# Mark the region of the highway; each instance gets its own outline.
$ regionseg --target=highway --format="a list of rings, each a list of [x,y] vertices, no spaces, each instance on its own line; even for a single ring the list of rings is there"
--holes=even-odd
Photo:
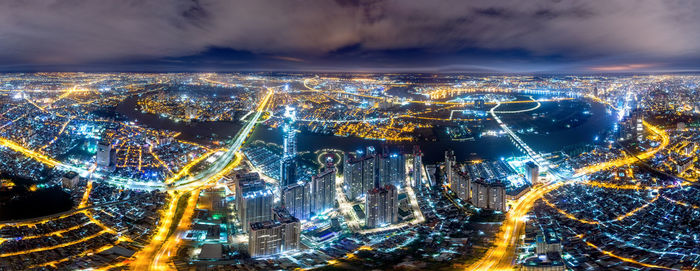
[[[596,164],[586,167],[580,169],[576,171],[576,176],[580,176],[607,169],[614,167],[617,167],[634,163],[639,160],[643,160],[651,157],[658,152],[658,151],[667,147],[670,141],[669,136],[661,129],[656,127],[645,121],[644,120],[643,124],[646,128],[655,134],[661,137],[661,143],[656,147],[640,154],[626,157],[624,158]]]
[[[515,251],[519,241],[520,237],[524,231],[526,216],[537,200],[541,198],[546,194],[564,184],[563,180],[547,183],[541,186],[533,186],[532,189],[522,196],[513,204],[508,212],[499,232],[496,235],[496,240],[493,245],[482,258],[467,268],[467,270],[512,270],[515,258]],[[538,165],[544,171],[550,168],[549,162],[544,159],[532,149],[513,132],[508,127],[496,114],[496,109],[501,105],[498,102],[489,112],[501,127],[505,131],[512,137]]]
[[[158,251],[153,259],[144,259],[143,262],[146,263],[151,262],[149,266],[151,270],[168,270],[169,268],[167,261],[177,253],[177,247],[181,240],[180,236],[187,230],[191,222],[201,189],[197,189],[192,191],[190,196],[184,209],[185,209],[181,219],[177,225],[176,229],[172,236],[165,241]],[[136,259],[135,266],[141,263],[140,259]],[[138,268],[134,268],[135,270],[139,270]]]
[[[514,203],[507,214],[500,231],[496,236],[496,240],[493,245],[482,258],[467,268],[467,270],[513,270],[516,256],[515,252],[525,227],[526,216],[537,200],[543,198],[544,195],[566,183],[566,179],[560,181],[550,182],[543,185],[534,187]],[[637,160],[646,159],[654,155],[669,144],[669,137],[663,130],[644,121],[644,126],[653,133],[658,135],[661,139],[659,146],[636,156],[626,157],[594,165],[578,171],[574,177],[578,177],[605,169],[627,165],[638,162]],[[512,136],[516,136],[516,141],[521,144],[527,151],[530,156],[540,157],[523,142],[498,118],[494,112],[498,105],[491,109],[491,113],[495,120]],[[628,215],[623,215],[618,219],[623,219]]]
[[[500,231],[496,236],[496,240],[493,245],[482,258],[471,266],[466,270],[512,270],[515,257],[515,251],[519,241],[520,237],[524,231],[525,226],[526,216],[537,200],[549,192],[564,184],[564,182],[551,182],[542,186],[534,188],[517,200],[507,214]]]
[[[199,172],[194,175],[187,175],[189,168],[197,163],[189,163],[187,170],[179,172],[174,178],[170,178],[165,182],[142,182],[130,180],[118,179],[112,178],[104,180],[112,184],[126,186],[132,189],[147,190],[159,190],[168,191],[189,190],[201,186],[206,180],[220,172],[235,158],[236,154],[253,130],[264,111],[274,92],[271,88],[267,93],[258,106],[254,111],[253,117],[249,119],[244,127],[239,131],[234,140],[223,153],[210,167],[203,171]],[[196,161],[200,161],[212,154],[210,153],[196,159]]]
[[[167,185],[167,189],[170,194],[170,201],[166,204],[167,208],[161,215],[161,221],[156,229],[156,233],[150,243],[132,257],[134,261],[130,266],[132,270],[168,270],[167,262],[176,250],[180,240],[178,233],[184,230],[190,223],[197,200],[200,189],[211,183],[219,180],[241,163],[242,157],[238,152],[240,148],[252,131],[274,93],[273,89],[268,89],[267,93],[256,108],[252,117],[238,134],[226,152],[222,155],[207,169],[198,173],[193,176],[173,181],[171,185]],[[183,197],[185,190],[191,194],[184,208],[182,217],[177,222],[173,219],[178,210],[178,202],[186,199]],[[169,233],[172,226],[176,224],[175,236],[169,238]]]
[[[47,165],[67,170],[75,171],[84,175],[91,175],[95,180],[139,190],[160,190],[167,191],[171,194],[170,201],[166,204],[167,208],[162,214],[161,221],[151,242],[135,255],[139,255],[133,265],[135,270],[147,270],[154,266],[162,269],[163,265],[157,260],[162,258],[162,253],[155,257],[166,237],[167,232],[172,224],[178,201],[182,195],[181,191],[191,191],[202,187],[219,179],[239,165],[242,159],[238,152],[255,127],[274,93],[274,89],[267,89],[267,92],[253,112],[253,116],[239,132],[233,141],[219,158],[205,170],[189,176],[189,168],[173,178],[169,179],[165,182],[154,183],[137,181],[120,177],[106,176],[93,172],[94,168],[86,169],[63,163],[38,152],[27,148],[8,139],[0,138],[0,145],[24,155]],[[116,202],[87,206],[87,201],[85,197],[81,200],[80,209],[70,211],[67,215],[80,211],[84,212],[91,208],[102,207]],[[28,253],[34,251],[24,251],[15,253],[7,253],[0,255],[3,257]],[[89,216],[93,222],[104,228],[103,232],[114,232]],[[62,247],[87,240],[88,238],[63,244],[56,245],[55,247]],[[91,181],[86,189],[86,195],[90,195]],[[195,207],[188,204],[184,214],[192,213],[186,211]],[[189,223],[178,224],[178,229],[189,224]],[[41,251],[55,248],[49,247],[36,250]],[[180,222],[187,222],[188,217],[184,217]],[[212,153],[208,153],[203,157],[208,157]],[[190,167],[195,164],[190,162]],[[57,216],[53,216],[49,219],[53,219]],[[155,260],[154,265],[150,263]]]
[[[26,148],[17,143],[5,138],[0,138],[0,145],[22,154],[33,159],[48,165],[80,173],[82,176],[91,174],[97,180],[117,186],[127,187],[131,189],[151,191],[154,190],[173,190],[190,189],[201,185],[203,180],[207,179],[207,177],[215,174],[225,168],[227,164],[233,160],[235,155],[252,131],[272,96],[274,91],[268,88],[268,92],[254,111],[253,117],[247,123],[236,135],[235,139],[221,157],[214,162],[211,167],[204,171],[200,172],[193,176],[188,176],[181,178],[184,174],[170,179],[166,182],[146,182],[113,176],[108,176],[86,169],[63,163],[40,153]],[[180,178],[178,181],[174,179]]]

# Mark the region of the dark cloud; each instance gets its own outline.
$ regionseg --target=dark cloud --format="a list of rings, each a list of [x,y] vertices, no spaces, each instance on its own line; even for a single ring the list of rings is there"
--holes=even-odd
[[[537,0],[479,1],[448,0],[440,1],[406,0],[402,1],[358,0],[317,1],[267,0],[234,1],[224,0],[37,0],[33,1],[9,0],[0,2],[0,65],[74,65],[166,59],[202,54],[213,48],[225,48],[260,55],[267,59],[308,64],[324,62],[344,54],[378,57],[397,57],[390,52],[406,50],[419,50],[418,59],[437,57],[448,65],[481,65],[489,61],[478,57],[464,57],[463,51],[521,51],[524,59],[541,60],[556,57],[561,61],[580,62],[604,60],[653,62],[666,59],[700,58],[700,1],[644,1]],[[490,61],[498,61],[498,54],[493,54]],[[624,66],[641,63],[619,63]],[[399,55],[403,59],[411,56]]]

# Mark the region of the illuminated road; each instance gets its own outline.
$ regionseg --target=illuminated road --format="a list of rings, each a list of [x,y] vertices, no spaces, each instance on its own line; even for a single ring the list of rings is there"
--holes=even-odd
[[[151,270],[169,270],[166,260],[177,253],[177,245],[181,242],[180,236],[190,225],[199,196],[201,189],[197,189],[192,192],[189,198],[182,217],[179,222],[175,231],[171,237],[167,238],[167,240],[161,247],[150,266]],[[134,265],[140,264],[138,258]]]
[[[564,184],[563,182],[549,183],[543,186],[534,188],[517,200],[507,214],[500,231],[497,235],[493,247],[489,249],[484,257],[466,269],[468,270],[512,270],[515,258],[515,253],[518,242],[521,235],[524,231],[526,216],[536,201],[549,192]]]
[[[170,199],[167,205],[167,209],[163,210],[159,224],[159,226],[155,229],[155,233],[150,242],[134,255],[134,261],[131,266],[132,270],[148,270],[150,266],[151,262],[160,246],[166,239],[169,230],[173,222],[174,215],[177,208],[178,202],[182,199],[181,195],[177,196],[175,192],[170,192]]]
[[[497,102],[496,106],[492,107],[489,112],[493,118],[499,125],[517,144],[520,147],[525,151],[528,156],[530,156],[539,167],[542,172],[548,171],[551,167],[550,163],[546,160],[538,153],[533,150],[508,127],[497,115],[495,110],[502,104],[499,102]]]
[[[583,241],[589,246],[608,256],[618,259],[622,261],[639,265],[645,267],[657,269],[670,270],[678,270],[680,269],[676,269],[662,266],[644,263],[637,261],[633,259],[617,255],[610,251],[603,250],[597,246],[587,240],[581,236]]]
[[[91,192],[93,184],[93,181],[88,179],[84,193],[78,206],[78,208],[82,208],[86,206],[88,202],[89,196]]]
[[[191,219],[198,195],[199,189],[212,183],[220,179],[240,164],[242,160],[242,156],[237,153],[234,160],[229,163],[225,168],[203,180],[200,186],[192,189],[193,190],[187,204],[184,208],[183,214],[179,221],[174,221],[173,219],[177,210],[178,202],[183,199],[184,190],[176,191],[169,191],[170,199],[167,205],[167,209],[162,212],[161,217],[161,221],[155,230],[155,234],[152,238],[150,243],[133,256],[134,261],[131,265],[132,270],[160,270],[167,269],[164,263],[169,259],[169,255],[164,257],[164,251],[171,251],[179,242],[179,236],[172,237],[168,238],[168,233],[173,225],[173,223],[177,223],[176,229],[181,230],[189,225]],[[187,186],[191,186],[195,183]]]
[[[554,209],[569,219],[585,224],[596,225],[603,223],[610,223],[622,220],[635,214],[645,208],[649,206],[657,200],[658,200],[661,194],[657,194],[653,199],[643,205],[628,212],[624,214],[620,215],[613,219],[606,221],[601,222],[592,220],[581,219],[559,208],[544,197],[542,197],[543,202],[550,207]]]
[[[161,222],[155,230],[156,232],[150,243],[132,257],[134,261],[130,266],[132,270],[165,270],[169,269],[166,263],[179,242],[179,237],[167,238],[173,223],[177,223],[176,232],[180,231],[188,226],[195,207],[199,189],[208,184],[219,180],[240,164],[242,157],[238,152],[240,148],[252,131],[274,93],[271,88],[255,110],[253,116],[238,134],[233,142],[226,151],[207,169],[192,176],[171,182],[174,185],[168,185],[168,189],[171,196],[167,209],[161,214]],[[183,193],[178,195],[178,191],[187,191],[194,190],[191,195],[179,221],[174,221],[173,219],[177,210],[178,202],[183,199]]]
[[[251,134],[259,119],[263,113],[274,92],[272,89],[268,89],[267,93],[255,110],[253,117],[249,120],[242,130],[240,130],[232,144],[228,146],[228,150],[221,155],[208,169],[198,173],[193,176],[189,176],[181,180],[173,181],[173,185],[167,189],[169,190],[186,189],[199,186],[203,181],[207,180],[213,176],[218,174],[227,167],[234,158],[247,138]]]
[[[524,231],[526,216],[536,201],[552,190],[560,186],[565,183],[562,181],[558,182],[550,182],[542,186],[533,186],[532,189],[518,199],[507,213],[500,232],[496,234],[496,240],[493,245],[481,259],[470,266],[466,270],[512,270],[515,258],[515,252],[521,235]],[[504,131],[506,131],[521,148],[545,171],[550,168],[549,163],[533,150],[513,132],[508,127],[496,114],[496,109],[501,105],[498,101],[496,105],[490,109],[490,113]]]
[[[532,96],[527,96],[529,97],[531,101],[536,102],[536,104],[534,107],[526,109],[518,110],[513,110],[497,111],[493,111],[494,113],[505,114],[512,114],[523,113],[533,111],[541,107],[541,103],[539,100],[535,100]],[[496,105],[499,105],[500,107],[500,102]],[[554,99],[555,101],[558,99]]]
[[[534,187],[517,201],[512,205],[512,209],[508,212],[500,231],[496,236],[497,239],[493,246],[487,252],[484,257],[466,269],[469,270],[512,270],[515,258],[515,252],[521,235],[524,230],[525,222],[524,217],[538,199],[543,198],[544,195],[564,184],[564,181],[560,182],[549,183],[541,187]],[[637,156],[627,157],[592,166],[583,170],[582,172],[590,173],[601,170],[607,169],[612,167],[628,165],[636,162],[640,159],[645,159],[653,156],[659,151],[667,146],[669,142],[669,137],[664,131],[644,121],[644,125],[651,131],[661,137],[662,141],[658,147],[643,153]],[[615,220],[621,220],[632,215],[650,204],[649,203],[628,213],[615,218]],[[599,222],[591,221],[586,221],[583,223],[592,224],[596,224]],[[571,215],[567,215],[568,218],[577,219]],[[625,261],[636,262],[625,258]]]
[[[264,111],[274,92],[271,88],[267,93],[255,110],[253,116],[239,132],[236,136],[234,141],[228,146],[228,150],[223,153],[208,169],[198,173],[181,178],[185,173],[189,173],[189,168],[180,175],[175,178],[168,179],[167,183],[159,182],[146,182],[115,176],[105,176],[99,173],[94,173],[88,169],[78,167],[66,164],[35,151],[26,148],[15,142],[4,138],[0,138],[0,145],[8,148],[40,162],[48,165],[70,171],[75,171],[83,176],[91,174],[96,179],[114,185],[133,189],[150,191],[155,190],[171,190],[190,189],[201,185],[202,181],[224,169],[234,158],[236,153],[240,148],[252,131]]]
[[[653,156],[659,151],[667,147],[670,141],[670,139],[667,133],[661,129],[652,125],[645,121],[644,120],[643,124],[646,128],[655,134],[661,137],[661,143],[657,147],[635,156],[630,156],[606,162],[596,164],[582,168],[576,171],[575,177],[584,175],[608,169],[615,167],[619,167],[625,165],[633,164],[639,160],[643,160],[649,158]]]
[[[38,252],[43,251],[69,246],[75,244],[84,242],[108,232],[107,230],[104,230],[88,236],[86,236],[80,239],[51,246],[43,247],[15,252],[7,253],[1,253],[0,258],[18,255],[26,254],[34,252]]]
[[[136,257],[134,264],[132,265],[134,270],[146,270],[142,268],[153,270],[169,270],[167,263],[170,259],[170,257],[175,255],[181,240],[180,235],[187,229],[191,223],[192,218],[201,189],[211,186],[215,182],[223,177],[235,168],[240,165],[243,156],[237,153],[235,159],[231,162],[221,171],[205,180],[204,185],[196,188],[192,191],[181,217],[173,234],[175,236],[166,237],[158,242],[149,244],[149,246],[158,247],[159,244],[162,244],[157,251],[151,249],[150,253],[155,253],[155,258],[145,257]],[[168,220],[168,226],[164,225],[157,230],[167,232],[172,226],[174,221]],[[163,215],[169,215],[174,216],[174,213],[167,213]],[[178,201],[183,199],[181,197]]]
[[[171,243],[167,246],[161,246],[165,240],[170,227],[174,223],[173,216],[178,203],[177,191],[191,190],[196,189],[221,178],[237,166],[242,161],[238,151],[252,131],[261,115],[265,110],[274,93],[273,89],[268,89],[268,91],[254,111],[253,116],[239,132],[226,151],[212,163],[209,168],[194,175],[187,175],[191,167],[211,154],[204,155],[194,163],[191,163],[179,173],[164,183],[141,182],[119,177],[105,176],[93,172],[94,168],[86,169],[66,164],[35,151],[26,148],[15,142],[4,138],[0,138],[0,145],[45,164],[65,170],[75,171],[84,175],[91,175],[97,179],[112,184],[142,190],[169,190],[171,195],[169,203],[166,203],[167,208],[164,212],[159,225],[151,242],[135,255],[137,260],[134,264],[134,270],[145,270],[152,267],[151,263],[153,259],[153,264],[158,270],[164,268],[158,260],[162,258],[163,253],[156,254],[161,247],[167,249],[172,248]],[[2,253],[0,257],[4,257],[58,248],[86,241],[103,233],[114,233],[114,231],[105,226],[90,215],[86,213],[92,222],[104,228],[100,233],[79,240],[38,249],[13,253]],[[93,183],[89,182],[80,204],[81,208],[85,206]],[[186,208],[185,214],[191,213],[191,208]],[[187,222],[189,218],[185,217],[179,222]],[[178,228],[189,224],[178,224]],[[119,238],[123,240],[127,238]]]
[[[348,201],[343,189],[344,183],[344,177],[339,175],[336,179],[336,183],[335,187],[336,191],[336,199],[339,205],[339,210],[344,216],[349,229],[354,230],[352,231],[358,230],[361,226],[360,222],[355,213],[352,207],[353,207],[352,203]]]

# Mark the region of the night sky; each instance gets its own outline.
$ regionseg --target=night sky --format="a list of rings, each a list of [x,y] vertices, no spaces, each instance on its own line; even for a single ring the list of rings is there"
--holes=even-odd
[[[0,71],[257,71],[450,72],[617,72],[700,71],[700,0],[672,1],[556,0],[472,1],[404,0],[400,1],[362,0],[277,1],[257,0],[5,0],[0,2]]]

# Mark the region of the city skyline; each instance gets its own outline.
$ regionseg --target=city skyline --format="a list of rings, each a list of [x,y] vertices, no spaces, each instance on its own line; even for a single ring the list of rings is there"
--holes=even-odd
[[[503,271],[700,270],[700,31],[700,2],[688,0],[535,0],[531,1],[393,0],[103,0],[11,0],[0,3],[0,270],[93,270],[98,271],[245,270],[365,271],[370,270]]]

